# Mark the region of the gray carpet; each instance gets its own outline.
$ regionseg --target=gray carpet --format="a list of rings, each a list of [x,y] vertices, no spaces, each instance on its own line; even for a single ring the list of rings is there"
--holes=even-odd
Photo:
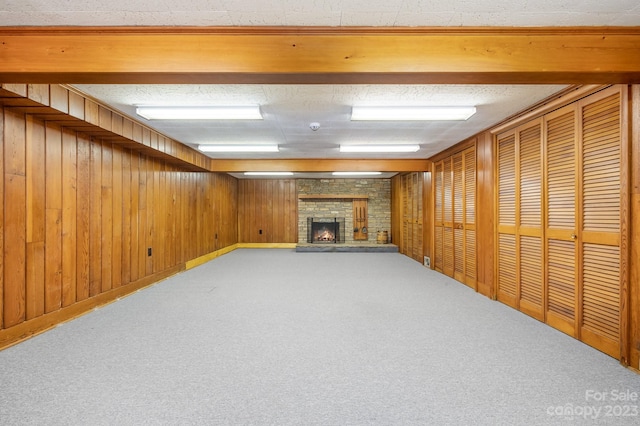
[[[470,289],[397,253],[297,253],[293,250],[238,250],[150,287],[0,353],[0,425],[409,425],[639,424],[640,376],[620,366],[618,361],[508,307],[477,294]],[[617,401],[624,392],[632,401]]]

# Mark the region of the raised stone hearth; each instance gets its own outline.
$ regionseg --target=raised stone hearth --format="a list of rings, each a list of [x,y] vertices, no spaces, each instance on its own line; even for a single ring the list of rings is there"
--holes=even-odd
[[[375,252],[396,253],[399,251],[397,246],[393,244],[379,244],[368,242],[359,243],[355,242],[354,243],[340,244],[320,244],[300,243],[296,245],[296,252]]]

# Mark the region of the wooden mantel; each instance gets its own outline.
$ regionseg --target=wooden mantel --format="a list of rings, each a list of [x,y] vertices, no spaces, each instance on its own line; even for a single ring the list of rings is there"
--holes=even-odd
[[[343,194],[338,195],[336,194],[299,194],[298,199],[308,199],[312,200],[317,199],[340,199],[344,200],[365,199],[369,199],[368,195]]]

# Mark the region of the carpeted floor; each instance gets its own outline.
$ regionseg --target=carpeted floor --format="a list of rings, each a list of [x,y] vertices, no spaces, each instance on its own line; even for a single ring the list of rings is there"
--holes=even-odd
[[[0,353],[0,425],[453,425],[640,424],[640,376],[620,366],[618,361],[500,303],[488,299],[398,253],[297,253],[293,250],[238,250],[150,287]]]

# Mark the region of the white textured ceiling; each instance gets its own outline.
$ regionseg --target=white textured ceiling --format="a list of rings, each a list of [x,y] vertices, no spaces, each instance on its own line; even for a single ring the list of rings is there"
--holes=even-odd
[[[145,122],[150,126],[172,138],[193,146],[203,142],[243,142],[256,140],[274,142],[282,146],[279,154],[248,155],[244,158],[355,158],[338,154],[339,143],[409,142],[421,144],[421,150],[414,154],[394,155],[394,158],[427,158],[520,110],[560,90],[564,86],[448,85],[75,85],[78,89],[135,118],[134,106],[138,104],[219,105],[260,104],[265,120],[257,122]],[[640,26],[640,3],[636,0],[353,0],[83,0],[0,0],[0,26],[354,26],[437,26],[441,27],[482,26]],[[478,113],[466,122],[406,123],[353,122],[348,119],[352,105],[401,105],[472,104],[478,106]],[[319,122],[322,126],[316,133],[309,129],[309,122]],[[238,157],[227,154],[220,158]]]
[[[100,25],[113,26],[146,25],[169,26],[421,26],[624,26],[637,26],[640,22],[640,5],[637,0],[406,0],[107,0],[2,0],[0,7],[0,25]]]

